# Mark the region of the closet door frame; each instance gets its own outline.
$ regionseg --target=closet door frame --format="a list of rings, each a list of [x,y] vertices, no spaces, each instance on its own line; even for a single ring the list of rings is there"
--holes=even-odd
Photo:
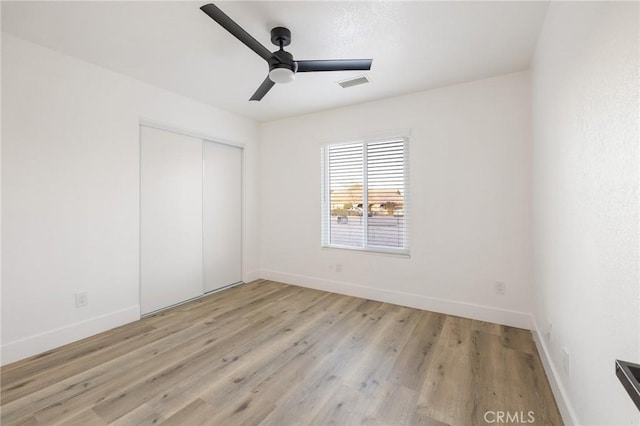
[[[244,210],[245,200],[245,145],[241,143],[231,141],[213,137],[209,135],[169,125],[153,120],[141,118],[138,123],[139,134],[138,141],[139,185],[139,209],[138,213],[139,221],[139,236],[138,240],[139,250],[139,260],[138,264],[139,276],[139,298],[140,316],[143,317],[151,315],[159,311],[183,304],[202,297],[243,283],[245,278],[244,275],[244,246],[245,214]],[[204,143],[215,143],[232,147],[239,148],[241,153],[241,222],[241,232],[240,239],[241,257],[240,261],[241,267],[241,281],[205,293],[204,272],[204,239],[203,237],[202,264],[202,272],[203,276],[202,287],[202,294],[188,300],[182,301],[149,313],[142,314],[142,214],[142,199],[141,195],[142,185],[142,127],[146,127],[154,129],[168,132],[183,136],[187,136],[201,139],[204,151]],[[204,163],[204,156],[202,160]]]

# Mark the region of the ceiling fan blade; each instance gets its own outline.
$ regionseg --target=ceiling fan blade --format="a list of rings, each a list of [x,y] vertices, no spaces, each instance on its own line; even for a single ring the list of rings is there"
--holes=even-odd
[[[239,40],[267,61],[271,58],[272,54],[270,51],[248,33],[214,4],[207,4],[199,8],[205,13]]]
[[[307,60],[297,61],[297,72],[307,72],[330,71],[368,70],[370,70],[372,62],[372,59],[346,59],[342,60]]]
[[[275,84],[268,76],[267,77],[253,95],[250,99],[252,101],[260,101]]]

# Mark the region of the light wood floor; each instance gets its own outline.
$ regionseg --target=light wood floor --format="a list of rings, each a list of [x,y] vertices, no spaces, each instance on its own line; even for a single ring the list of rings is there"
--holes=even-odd
[[[475,425],[486,424],[483,418],[486,410],[528,414],[531,410],[537,424],[562,424],[529,331],[261,280],[230,289],[2,368],[1,424],[129,425],[164,424],[175,425],[217,424],[222,425],[261,424],[282,425],[305,424],[384,424]]]

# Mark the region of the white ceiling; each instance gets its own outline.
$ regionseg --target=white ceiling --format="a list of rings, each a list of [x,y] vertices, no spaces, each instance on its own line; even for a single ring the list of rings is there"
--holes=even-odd
[[[528,68],[547,8],[548,2],[415,2],[383,1],[215,2],[220,8],[270,50],[277,50],[270,42],[270,29],[275,26],[286,26],[292,31],[292,43],[287,49],[298,59],[373,58],[372,70],[367,73],[372,83],[344,89],[335,82],[364,74],[360,72],[300,73],[294,83],[275,86],[261,102],[248,102],[249,98],[268,74],[267,63],[198,9],[205,1],[188,1],[100,2],[2,2],[2,30],[14,35],[206,103],[260,121],[266,121],[522,70]]]

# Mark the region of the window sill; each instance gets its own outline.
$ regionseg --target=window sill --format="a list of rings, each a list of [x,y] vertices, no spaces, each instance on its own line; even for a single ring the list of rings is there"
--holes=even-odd
[[[411,257],[409,250],[399,249],[393,249],[373,247],[357,247],[334,245],[322,245],[321,247],[324,251],[325,249],[332,250],[344,250],[348,251],[361,252],[369,254],[378,255],[385,255],[394,257],[405,258],[409,259]]]

